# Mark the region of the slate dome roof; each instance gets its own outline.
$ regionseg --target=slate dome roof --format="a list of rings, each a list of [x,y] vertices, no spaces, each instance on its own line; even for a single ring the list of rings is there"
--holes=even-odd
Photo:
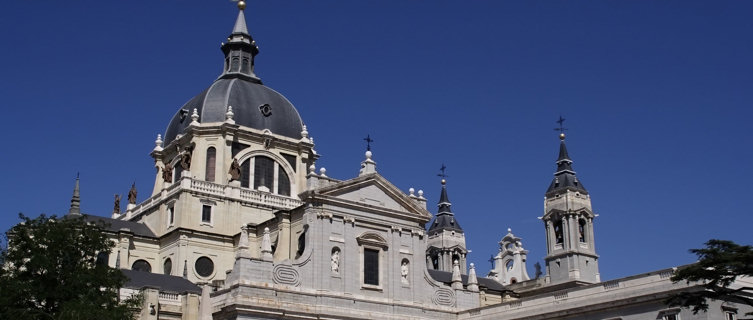
[[[258,47],[247,29],[243,10],[245,6],[239,6],[240,10],[232,32],[228,38],[228,42],[222,44],[221,48],[225,57],[225,63],[222,75],[208,88],[190,100],[177,111],[167,127],[164,138],[164,144],[167,145],[186,129],[192,121],[191,116],[196,108],[200,123],[225,122],[228,105],[232,107],[234,124],[261,130],[268,129],[274,134],[280,135],[296,139],[302,139],[303,122],[297,110],[284,96],[268,87],[264,86],[254,72],[254,59],[259,51]]]
[[[237,78],[221,78],[217,80],[208,88],[190,100],[174,115],[167,128],[164,139],[166,146],[191,123],[191,115],[195,108],[199,115],[199,122],[204,123],[225,121],[227,106],[232,106],[233,118],[236,124],[260,130],[268,129],[273,133],[296,139],[301,139],[302,123],[301,117],[295,107],[282,95],[274,90],[259,83],[239,77]]]

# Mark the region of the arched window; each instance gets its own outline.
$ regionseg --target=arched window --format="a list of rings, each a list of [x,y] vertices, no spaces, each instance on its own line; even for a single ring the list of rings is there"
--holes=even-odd
[[[578,223],[579,237],[579,241],[581,242],[585,242],[586,240],[585,233],[585,229],[586,223],[585,219],[579,219]]]
[[[208,147],[206,155],[206,166],[205,181],[213,182],[215,181],[216,157],[216,149],[213,147]]]
[[[135,271],[150,272],[151,272],[151,265],[146,261],[142,259],[140,259],[135,261],[132,265],[131,269]]]
[[[305,249],[306,235],[306,231],[304,230],[300,235],[298,238],[298,247],[296,253],[296,258],[298,258],[301,256]]]
[[[514,261],[512,260],[508,260],[505,265],[507,270],[507,271],[511,271],[512,270],[514,265]]]
[[[167,259],[166,259],[163,265],[163,273],[166,275],[171,275],[172,271],[172,262],[170,258],[169,258]]]
[[[290,178],[283,166],[270,157],[264,156],[256,156],[246,160],[241,165],[241,187],[270,192],[286,196],[291,196],[291,185]]]

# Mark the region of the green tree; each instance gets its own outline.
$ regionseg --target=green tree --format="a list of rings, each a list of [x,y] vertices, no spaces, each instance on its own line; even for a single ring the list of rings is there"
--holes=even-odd
[[[114,245],[103,232],[103,224],[88,223],[83,216],[68,216],[63,218],[49,217],[42,215],[35,219],[31,219],[20,214],[22,222],[9,230],[6,244],[1,253],[5,263],[0,269],[0,319],[15,319],[19,320],[32,319],[133,319],[142,299],[138,296],[119,302],[119,290],[127,279],[120,270],[108,267],[106,262],[98,261],[111,250]]]
[[[694,314],[699,312],[708,310],[708,299],[721,300],[753,306],[753,300],[751,296],[753,288],[749,287],[731,287],[737,278],[743,276],[753,277],[753,248],[749,245],[739,245],[731,241],[712,239],[705,243],[706,248],[698,249],[691,249],[690,252],[696,254],[699,259],[697,263],[678,269],[670,280],[674,282],[686,281],[688,283],[696,283],[700,284],[699,290],[681,292],[671,297],[667,302],[671,305],[692,308]]]

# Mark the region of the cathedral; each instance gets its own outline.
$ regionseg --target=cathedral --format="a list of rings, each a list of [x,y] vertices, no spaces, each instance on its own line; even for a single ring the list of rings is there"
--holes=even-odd
[[[237,20],[222,47],[222,75],[176,111],[163,135],[157,135],[151,155],[156,169],[153,188],[147,199],[138,202],[134,188],[123,211],[117,205],[109,218],[86,216],[109,224],[107,233],[116,246],[106,258],[110,266],[122,269],[131,281],[120,291],[123,297],[142,291],[145,300],[139,319],[626,319],[733,319],[752,310],[746,306],[723,301],[711,301],[708,313],[693,314],[690,310],[670,307],[663,303],[670,294],[698,287],[670,281],[672,268],[601,282],[594,223],[598,216],[591,205],[590,193],[576,175],[563,132],[560,137],[556,169],[545,195],[541,236],[546,238],[544,266],[536,266],[536,275],[528,275],[524,242],[509,229],[501,237],[491,270],[481,270],[467,259],[466,234],[451,207],[449,182],[441,178],[436,187],[440,193],[438,204],[428,203],[422,190],[401,190],[379,173],[375,154],[366,150],[357,176],[342,181],[328,176],[325,169],[317,167],[318,154],[312,137],[295,106],[282,94],[264,85],[254,67],[259,48],[246,26],[244,1],[239,1]],[[69,215],[80,215],[77,180]]]

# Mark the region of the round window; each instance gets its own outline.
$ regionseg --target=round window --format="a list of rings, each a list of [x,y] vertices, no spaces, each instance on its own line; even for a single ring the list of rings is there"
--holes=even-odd
[[[207,277],[211,276],[214,270],[214,265],[213,261],[209,258],[205,256],[202,256],[196,260],[195,267],[195,269],[198,274],[199,275],[203,277]]]
[[[132,264],[132,270],[137,271],[147,272],[151,272],[151,266],[147,261],[140,259],[139,259]]]
[[[171,275],[172,269],[172,265],[171,258],[170,260],[169,258],[165,260],[163,267],[163,271],[165,275]]]

